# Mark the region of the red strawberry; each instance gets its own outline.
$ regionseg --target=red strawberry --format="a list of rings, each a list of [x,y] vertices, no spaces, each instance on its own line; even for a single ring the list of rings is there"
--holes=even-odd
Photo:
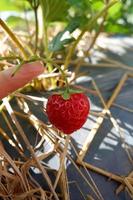
[[[49,121],[57,128],[61,131],[66,134],[70,134],[77,130],[81,128],[85,122],[89,113],[90,108],[90,104],[88,98],[82,93],[72,93],[74,94],[70,94],[70,96],[68,99],[64,99],[61,94],[55,94],[49,97],[48,102],[46,108],[46,112],[48,116]]]

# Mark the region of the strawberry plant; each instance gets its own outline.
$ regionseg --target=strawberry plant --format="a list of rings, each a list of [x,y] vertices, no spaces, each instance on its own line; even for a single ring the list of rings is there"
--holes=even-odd
[[[69,200],[67,176],[64,163],[66,157],[71,161],[84,180],[89,186],[96,197],[98,196],[95,184],[91,187],[86,179],[85,175],[81,172],[71,157],[67,150],[71,142],[70,134],[80,129],[86,121],[90,112],[90,101],[84,90],[76,90],[75,81],[80,76],[79,69],[89,59],[91,54],[95,49],[98,36],[103,33],[110,34],[131,34],[133,25],[131,18],[132,18],[133,2],[130,0],[32,0],[4,0],[0,2],[0,42],[1,46],[0,53],[0,98],[1,102],[0,109],[1,116],[6,124],[3,128],[0,124],[0,135],[17,153],[19,157],[15,160],[10,151],[6,151],[2,141],[0,146],[1,166],[1,179],[0,198],[19,199],[58,199]],[[45,164],[45,160],[55,154],[60,159],[60,167],[56,172]],[[44,189],[37,180],[33,177],[31,172],[33,168],[38,169],[49,189]],[[38,156],[37,153],[43,143],[48,143],[51,149]],[[28,135],[24,129],[31,127],[35,130],[36,137],[34,142],[32,141],[34,137],[28,129]],[[37,116],[37,112],[33,112],[31,107],[38,108],[39,115],[43,114],[43,120]],[[22,129],[21,121],[26,120],[26,126]],[[54,181],[50,179],[49,172],[54,177]],[[98,95],[94,90],[89,89],[93,94]],[[29,95],[29,93],[35,92],[36,96]],[[59,192],[55,189],[59,186]],[[45,95],[50,97],[46,99]],[[14,103],[17,108],[14,109]]]

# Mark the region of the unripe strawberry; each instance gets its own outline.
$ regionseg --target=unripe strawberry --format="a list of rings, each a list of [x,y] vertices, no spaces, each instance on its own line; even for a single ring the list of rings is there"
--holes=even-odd
[[[53,125],[61,131],[66,134],[70,134],[77,130],[81,128],[87,119],[90,109],[90,104],[88,98],[82,93],[72,93],[68,99],[64,99],[62,95],[59,94],[55,94],[49,97],[46,108],[46,112],[49,120]]]

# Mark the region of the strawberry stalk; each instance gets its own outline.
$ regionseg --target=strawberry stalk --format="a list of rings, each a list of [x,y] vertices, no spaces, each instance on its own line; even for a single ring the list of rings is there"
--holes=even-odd
[[[60,69],[62,68],[58,65],[54,63],[54,65],[61,73],[64,79],[65,85],[65,90],[63,92],[59,92],[62,94],[63,99],[67,100],[68,99],[70,98],[70,89],[67,77],[63,69]]]
[[[68,100],[70,98],[71,94],[81,93],[84,91],[80,89],[81,90],[77,89],[70,88],[67,77],[64,71],[65,70],[62,70],[60,66],[54,63],[52,64],[61,72],[64,79],[65,85],[65,90],[61,91],[59,91],[59,95],[60,93],[61,95],[62,96],[64,100]]]

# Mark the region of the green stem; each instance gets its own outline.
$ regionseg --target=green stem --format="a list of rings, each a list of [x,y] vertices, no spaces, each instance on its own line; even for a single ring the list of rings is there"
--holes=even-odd
[[[35,17],[35,24],[36,28],[35,37],[35,48],[34,52],[36,53],[38,45],[38,20],[37,13],[37,9],[36,7],[34,11]]]
[[[47,59],[50,59],[52,57],[52,53],[50,51],[49,53],[48,45],[48,41],[49,43],[48,38],[48,24],[49,26],[47,19],[44,7],[45,5],[44,6],[44,1],[42,0],[40,0],[41,10],[42,8],[43,20],[44,35],[44,45],[45,55]],[[50,81],[53,88],[56,87],[56,80],[52,78],[50,78]],[[52,63],[47,63],[48,72],[52,72],[53,68],[54,67],[50,64]]]
[[[45,21],[44,24],[44,37],[45,35],[44,40],[45,49],[46,57],[48,57],[48,36],[47,32],[48,30],[47,29],[47,25]]]
[[[87,30],[89,29],[89,31],[91,31],[94,25],[98,18],[102,16],[106,11],[116,3],[118,2],[118,0],[114,0],[107,4],[99,13],[98,13],[90,20],[89,24],[87,24],[80,34],[77,39],[73,44],[70,49],[66,57],[65,64],[64,62],[65,69],[67,68],[71,60],[71,58],[77,45]]]
[[[12,31],[0,17],[0,24],[1,26],[4,30],[9,36],[15,44],[20,50],[25,60],[29,60],[28,59],[27,53],[26,53],[24,48],[21,43],[16,36]]]
[[[48,48],[48,27],[47,29],[48,26],[46,22],[44,22],[44,36],[45,34],[44,40],[45,50],[46,58],[49,59],[53,56],[52,55],[49,51]],[[49,63],[47,64],[48,68],[48,70],[50,73],[53,69],[52,65]]]
[[[64,70],[62,70],[60,66],[55,63],[53,65],[60,71],[65,81],[67,91],[69,91],[69,84],[65,73]]]
[[[47,59],[51,59],[52,55],[53,54],[49,52],[48,47],[48,26],[46,22],[44,20],[44,32],[45,38],[44,39],[45,51],[46,57]],[[56,86],[56,80],[54,78],[50,78],[51,84],[54,89]],[[49,74],[51,71],[52,73],[53,67],[51,64],[51,63],[48,62],[47,65]]]
[[[48,24],[47,19],[45,15],[46,13],[45,12],[44,5],[45,7],[44,2],[43,0],[38,1],[40,2],[41,10],[42,10],[43,20],[43,25],[44,39],[43,37],[44,41],[44,46],[46,58],[48,58],[49,54],[48,47]]]
[[[35,18],[35,46],[34,53],[36,54],[37,49],[38,45],[38,20],[37,11],[39,4],[39,0],[32,0],[34,1],[29,1],[30,4],[34,12]]]

